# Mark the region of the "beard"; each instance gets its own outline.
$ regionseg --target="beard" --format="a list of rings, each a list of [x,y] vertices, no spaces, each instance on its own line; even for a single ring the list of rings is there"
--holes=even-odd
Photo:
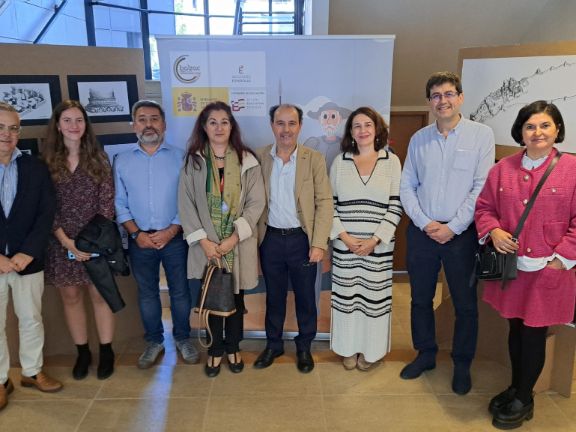
[[[147,129],[142,132],[143,133],[137,134],[138,141],[144,145],[149,144],[156,144],[160,143],[163,139],[164,138],[164,134],[155,129]],[[145,134],[148,132],[155,132],[152,134]]]
[[[326,125],[328,126],[324,126],[324,131],[325,135],[329,137],[336,136],[338,128],[337,127],[330,125]]]

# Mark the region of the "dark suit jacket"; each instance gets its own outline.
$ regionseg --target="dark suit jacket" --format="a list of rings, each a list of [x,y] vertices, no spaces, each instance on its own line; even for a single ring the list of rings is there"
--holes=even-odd
[[[20,252],[33,257],[33,261],[19,274],[24,275],[36,273],[44,269],[45,253],[49,235],[51,234],[56,207],[56,193],[47,167],[44,163],[32,156],[23,153],[17,160],[18,177],[17,192],[8,218],[4,216],[4,211],[0,209],[0,254],[4,254],[8,244],[9,258]]]

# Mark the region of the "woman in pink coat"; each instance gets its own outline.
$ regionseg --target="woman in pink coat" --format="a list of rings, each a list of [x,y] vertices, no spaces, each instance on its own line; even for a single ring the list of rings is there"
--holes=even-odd
[[[499,281],[485,282],[483,299],[509,321],[509,351],[512,367],[512,381],[509,387],[490,401],[489,409],[493,416],[493,425],[504,430],[521,426],[524,420],[531,420],[534,411],[533,388],[544,366],[546,337],[548,326],[572,322],[576,297],[576,275],[573,268],[576,263],[576,157],[564,153],[542,188],[516,242],[512,236],[526,204],[539,181],[554,157],[559,153],[553,145],[563,141],[565,133],[564,121],[557,107],[545,101],[537,101],[521,108],[512,128],[512,136],[525,150],[502,160],[492,169],[476,204],[475,220],[480,239],[492,242],[500,253],[518,253],[518,278],[507,282],[503,291]]]

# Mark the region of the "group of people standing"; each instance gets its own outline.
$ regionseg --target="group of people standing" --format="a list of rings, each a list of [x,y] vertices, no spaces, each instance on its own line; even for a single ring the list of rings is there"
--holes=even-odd
[[[257,286],[259,261],[266,286],[266,347],[253,364],[256,369],[269,367],[284,351],[283,330],[289,284],[293,288],[299,333],[295,338],[298,370],[306,374],[315,368],[310,346],[317,333],[317,301],[314,289],[318,268],[332,241],[331,349],[342,358],[344,369],[370,370],[391,350],[392,264],[396,228],[404,210],[411,220],[407,233],[407,260],[411,289],[411,329],[417,357],[400,372],[403,379],[413,379],[435,367],[438,348],[435,337],[433,301],[440,268],[444,269],[455,311],[452,390],[459,395],[468,394],[472,385],[470,369],[475,353],[478,328],[477,292],[474,265],[479,243],[492,241],[500,253],[518,252],[519,277],[502,290],[497,283],[486,283],[483,298],[510,321],[511,385],[489,403],[495,427],[515,428],[533,416],[532,390],[543,367],[547,326],[572,321],[576,292],[576,159],[564,154],[548,179],[518,240],[511,235],[536,184],[557,153],[553,143],[563,141],[565,124],[555,105],[540,100],[522,108],[512,129],[513,138],[527,149],[494,165],[495,140],[491,128],[461,117],[463,94],[459,76],[443,71],[432,75],[426,84],[426,97],[436,121],[412,136],[403,170],[397,156],[388,149],[388,126],[375,110],[362,106],[349,114],[338,154],[329,168],[320,153],[298,143],[303,114],[298,105],[275,105],[269,112],[275,143],[253,151],[242,140],[239,126],[226,102],[211,102],[200,112],[185,151],[164,142],[166,125],[164,109],[154,101],[138,101],[132,109],[133,125],[139,145],[116,156],[113,169],[96,140],[83,106],[75,101],[64,101],[54,110],[43,152],[44,164],[18,151],[19,116],[9,105],[0,105],[0,197],[3,211],[0,217],[0,317],[4,323],[8,289],[12,287],[15,309],[20,322],[22,384],[57,392],[63,385],[42,371],[42,326],[40,306],[46,257],[46,279],[60,290],[67,324],[79,354],[72,372],[75,379],[87,377],[91,361],[83,296],[87,293],[92,303],[100,343],[97,377],[104,380],[114,372],[114,316],[81,265],[92,256],[76,248],[73,238],[96,213],[115,219],[128,231],[131,268],[138,285],[138,296],[146,346],[136,365],[143,369],[153,366],[165,349],[159,292],[159,265],[163,265],[168,283],[175,344],[185,363],[197,363],[200,355],[191,338],[189,319],[207,262],[220,259],[234,274],[236,312],[228,318],[210,316],[211,339],[204,371],[209,378],[219,375],[223,359],[234,374],[245,368],[239,347],[243,334],[244,292]],[[0,410],[14,386],[8,378],[8,355],[4,331],[0,339]]]

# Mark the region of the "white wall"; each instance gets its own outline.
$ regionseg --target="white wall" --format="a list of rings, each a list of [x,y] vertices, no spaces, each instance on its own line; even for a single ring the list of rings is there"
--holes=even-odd
[[[459,50],[464,47],[509,45],[533,42],[545,42],[576,39],[576,1],[571,0],[378,0],[330,0],[329,34],[396,34],[392,93],[392,103],[393,107],[420,106],[425,104],[424,86],[429,74],[440,70],[457,70]],[[367,67],[371,59],[366,59],[366,64],[358,64],[358,67]],[[349,57],[349,53],[342,53],[343,62]]]
[[[309,35],[327,35],[329,28],[329,0],[305,0],[305,5],[304,34]]]

